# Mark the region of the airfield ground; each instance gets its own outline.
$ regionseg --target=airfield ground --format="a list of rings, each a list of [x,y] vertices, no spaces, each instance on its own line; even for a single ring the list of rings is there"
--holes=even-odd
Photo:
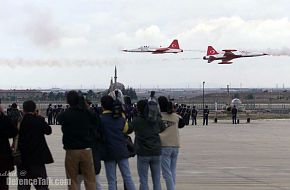
[[[182,146],[180,150],[177,169],[177,184],[176,186],[178,190],[274,190],[290,190],[290,120],[255,120],[248,124],[243,121],[238,125],[233,125],[228,121],[221,121],[217,123],[210,122],[208,126],[188,126],[180,130],[181,142]],[[47,141],[55,159],[55,163],[47,166],[48,174],[52,179],[65,179],[64,162],[64,152],[61,141],[62,134],[59,126],[53,126],[53,135],[47,137]],[[130,164],[136,186],[138,188],[138,177],[136,167],[136,158],[130,158]],[[104,170],[101,171],[101,182],[105,190],[107,187]],[[49,189],[68,189],[63,185],[51,185]],[[118,182],[119,189],[123,189],[120,175],[119,173]],[[163,189],[166,189],[163,179],[162,182]],[[10,189],[16,189],[14,186]]]

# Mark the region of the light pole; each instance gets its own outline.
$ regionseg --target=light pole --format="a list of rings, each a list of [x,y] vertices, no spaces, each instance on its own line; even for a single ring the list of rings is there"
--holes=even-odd
[[[204,89],[205,81],[203,81],[203,111],[204,109],[204,102],[205,104],[204,95]]]

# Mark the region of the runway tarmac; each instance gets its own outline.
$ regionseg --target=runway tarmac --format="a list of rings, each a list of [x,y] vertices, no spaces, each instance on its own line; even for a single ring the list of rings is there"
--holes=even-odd
[[[219,121],[218,124],[209,122],[209,126],[188,126],[180,130],[181,142],[182,146],[180,150],[177,167],[177,190],[290,190],[290,120],[255,120],[248,124],[241,120],[241,124],[233,125],[228,121]],[[54,157],[55,163],[47,165],[48,175],[54,179],[65,179],[64,162],[64,152],[61,141],[62,134],[59,126],[53,126],[53,135],[47,137],[48,144]],[[131,171],[138,190],[138,177],[136,167],[136,158],[130,158]],[[101,171],[101,179],[104,189],[107,189],[107,185],[104,170]],[[63,185],[51,185],[49,189],[68,189]],[[119,189],[123,189],[121,177],[119,175],[118,180]],[[166,189],[164,182],[162,178],[162,183],[163,189]],[[152,184],[150,181],[150,189],[152,189]],[[15,187],[10,188],[15,190]]]

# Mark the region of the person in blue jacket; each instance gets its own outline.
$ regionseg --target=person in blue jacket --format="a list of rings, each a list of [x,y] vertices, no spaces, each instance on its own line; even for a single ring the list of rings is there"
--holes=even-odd
[[[118,117],[114,117],[113,112],[114,103],[114,99],[110,96],[106,95],[101,98],[101,105],[104,112],[100,115],[101,125],[101,129],[103,137],[105,152],[102,156],[105,164],[106,175],[108,183],[108,190],[117,190],[117,182],[116,169],[117,164],[121,172],[123,180],[127,189],[128,190],[135,190],[135,186],[131,175],[128,158],[129,158],[129,152],[127,148],[127,139],[124,134],[126,134],[128,127],[125,117],[122,116]]]

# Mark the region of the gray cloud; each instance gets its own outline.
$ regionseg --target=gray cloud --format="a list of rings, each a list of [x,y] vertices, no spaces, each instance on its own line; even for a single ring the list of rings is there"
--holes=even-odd
[[[54,18],[52,14],[49,10],[38,10],[37,11],[35,7],[29,7],[27,11],[26,9],[27,19],[26,23],[24,26],[24,31],[25,33],[31,41],[31,42],[37,46],[44,47],[49,47],[54,48],[60,46],[60,41],[62,37],[62,34],[61,27],[56,23]]]

